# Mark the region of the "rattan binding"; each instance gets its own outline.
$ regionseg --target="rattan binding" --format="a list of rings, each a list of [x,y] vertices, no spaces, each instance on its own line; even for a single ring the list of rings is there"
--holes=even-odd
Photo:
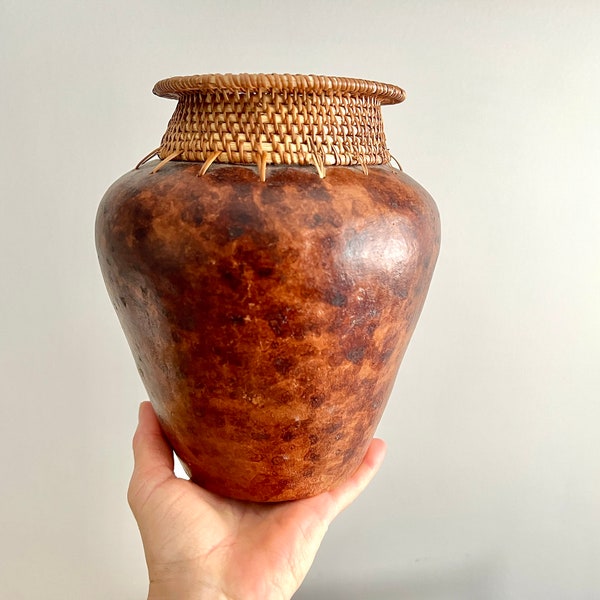
[[[326,167],[333,165],[359,165],[366,173],[368,165],[390,163],[390,155],[386,146],[381,114],[381,105],[399,103],[406,97],[402,88],[367,80],[310,75],[244,74],[213,74],[168,78],[157,83],[153,91],[156,95],[177,99],[178,103],[159,148],[155,153],[164,163],[171,159],[205,163],[199,174],[203,175],[212,163],[257,164],[261,180],[266,178],[266,166],[270,164],[286,164],[313,165],[321,177],[325,177]]]

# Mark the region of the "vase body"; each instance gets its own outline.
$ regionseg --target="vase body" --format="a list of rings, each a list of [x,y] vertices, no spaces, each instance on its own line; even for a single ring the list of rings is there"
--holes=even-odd
[[[97,214],[96,241],[103,276],[140,373],[165,434],[193,480],[215,493],[244,500],[273,502],[308,497],[337,486],[357,469],[373,436],[393,386],[397,371],[424,302],[439,249],[439,218],[435,204],[427,192],[403,172],[388,165],[326,165],[327,157],[309,164],[235,164],[218,160],[198,176],[204,161],[184,160],[165,163],[151,162],[124,175],[107,190]]]

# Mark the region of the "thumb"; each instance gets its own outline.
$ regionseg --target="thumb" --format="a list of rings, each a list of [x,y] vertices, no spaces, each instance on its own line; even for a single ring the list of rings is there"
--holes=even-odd
[[[151,403],[146,401],[141,403],[139,408],[138,425],[133,440],[134,468],[128,491],[128,499],[132,509],[140,503],[140,496],[144,496],[142,502],[147,498],[155,487],[166,480],[175,477],[173,470],[174,466],[173,451],[164,437],[159,423]]]

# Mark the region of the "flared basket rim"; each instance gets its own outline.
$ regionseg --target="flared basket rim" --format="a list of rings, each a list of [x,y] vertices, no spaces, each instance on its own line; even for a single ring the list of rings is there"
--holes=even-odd
[[[178,99],[183,95],[198,92],[228,91],[242,93],[253,93],[267,90],[281,91],[314,92],[318,93],[329,92],[374,97],[383,105],[397,104],[403,101],[406,95],[403,89],[395,85],[362,79],[316,75],[284,74],[254,74],[244,73],[236,74],[229,73],[225,74],[208,74],[170,77],[157,82],[153,89],[153,93],[158,96],[174,99]]]

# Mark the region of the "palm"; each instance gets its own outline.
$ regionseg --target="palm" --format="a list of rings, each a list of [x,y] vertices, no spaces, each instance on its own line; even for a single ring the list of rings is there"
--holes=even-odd
[[[377,439],[372,445],[363,465],[351,480],[336,490],[309,499],[269,505],[237,501],[217,496],[188,481],[176,478],[173,473],[172,451],[163,439],[155,417],[148,404],[142,412],[134,446],[136,453],[136,467],[129,490],[129,500],[140,528],[151,578],[157,580],[189,576],[193,572],[206,585],[220,588],[219,593],[230,598],[290,598],[305,577],[331,520],[363,490],[383,458],[383,443]]]

